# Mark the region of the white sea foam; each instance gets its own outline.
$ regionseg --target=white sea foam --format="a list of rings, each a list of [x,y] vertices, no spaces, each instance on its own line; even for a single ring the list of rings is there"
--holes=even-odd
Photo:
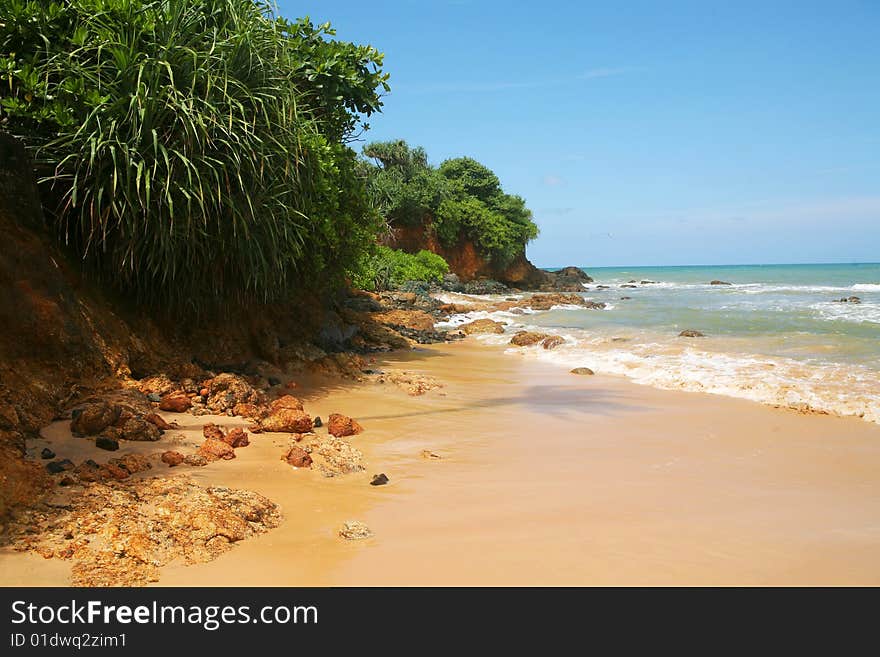
[[[856,284],[851,287],[852,290],[861,291],[880,291],[880,283],[859,283],[861,284]]]

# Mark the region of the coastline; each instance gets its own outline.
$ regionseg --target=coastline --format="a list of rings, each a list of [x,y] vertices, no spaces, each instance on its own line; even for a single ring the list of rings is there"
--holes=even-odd
[[[389,354],[376,365],[386,370],[403,369],[438,378],[445,386],[414,398],[392,385],[342,383],[298,392],[310,411],[323,416],[340,407],[364,425],[365,432],[350,439],[366,455],[367,471],[332,479],[288,466],[278,457],[287,441],[281,434],[258,434],[236,460],[187,471],[199,484],[245,487],[279,503],[284,519],[280,527],[240,543],[210,563],[173,565],[162,568],[159,586],[526,585],[768,585],[879,584],[880,496],[875,474],[880,466],[880,427],[857,419],[804,415],[747,401],[699,393],[658,390],[613,376],[578,377],[551,365],[503,355],[503,351],[468,340]],[[3,585],[66,585],[67,564],[2,548],[0,570]],[[345,542],[335,534],[344,520],[361,520],[375,532],[373,539]],[[178,415],[185,433],[198,433],[204,419]],[[383,472],[391,479],[388,486],[369,487],[370,476]],[[245,424],[239,418],[222,418],[226,427]],[[435,451],[442,459],[423,459],[422,450]]]

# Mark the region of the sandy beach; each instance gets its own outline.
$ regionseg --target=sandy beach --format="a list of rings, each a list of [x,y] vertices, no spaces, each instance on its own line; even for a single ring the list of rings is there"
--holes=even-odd
[[[880,484],[880,426],[854,419],[802,414],[720,396],[651,389],[614,376],[574,376],[557,367],[509,355],[471,340],[389,355],[375,364],[385,370],[401,369],[437,377],[445,386],[414,398],[391,384],[341,384],[306,387],[298,394],[312,413],[324,416],[342,407],[365,426],[365,432],[351,439],[366,455],[367,471],[329,479],[312,470],[294,469],[279,459],[288,438],[281,434],[258,434],[235,460],[185,470],[201,484],[250,489],[279,503],[285,519],[279,528],[242,542],[213,562],[163,567],[158,586],[290,585],[295,586],[395,585],[864,585],[880,583]],[[0,582],[5,585],[68,585],[69,564],[3,548],[0,552]],[[69,438],[62,422],[44,430],[45,442],[63,457],[88,458],[91,442]],[[202,424],[213,419],[227,426],[244,426],[244,420],[171,414],[193,446],[200,441]],[[336,533],[344,520],[361,520],[374,531],[373,539],[344,541]],[[155,451],[168,446],[132,442],[122,450]],[[372,474],[387,473],[390,485],[368,486]],[[148,475],[181,473],[155,468]],[[442,458],[425,459],[423,449]]]

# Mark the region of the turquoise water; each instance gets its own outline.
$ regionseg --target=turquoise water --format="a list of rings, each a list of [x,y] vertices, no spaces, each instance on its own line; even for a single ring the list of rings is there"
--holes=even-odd
[[[587,366],[599,372],[625,376],[639,383],[663,388],[699,391],[753,399],[764,403],[842,415],[853,415],[880,423],[880,264],[795,265],[583,268],[595,281],[585,286],[584,297],[608,304],[604,311],[568,307],[535,314],[491,313],[497,319],[510,323],[508,332],[530,327],[565,336],[566,343],[554,350],[510,349],[510,354],[560,363],[561,367]],[[700,330],[706,337],[689,339],[677,336],[684,329]],[[839,303],[839,298],[858,296],[862,303]],[[503,344],[510,336],[483,339]],[[709,285],[716,278],[732,285]]]

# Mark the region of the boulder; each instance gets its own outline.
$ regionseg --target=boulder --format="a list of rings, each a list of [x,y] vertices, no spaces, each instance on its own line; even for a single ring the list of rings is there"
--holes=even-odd
[[[680,332],[679,335],[681,337],[686,337],[690,338],[697,337],[706,337],[703,333],[697,330],[687,329]]]
[[[166,463],[170,467],[174,467],[179,465],[185,461],[185,456],[179,452],[170,450],[162,453],[161,458],[162,462]]]
[[[184,457],[184,463],[188,465],[196,467],[200,467],[204,466],[208,463],[208,459],[204,456],[200,454],[197,453],[193,454],[189,454]]]
[[[96,437],[95,446],[99,448],[110,451],[115,451],[119,449],[119,444],[116,439],[103,436]]]
[[[240,427],[233,427],[226,435],[223,440],[228,444],[234,448],[244,447],[249,445],[249,440],[247,432]]]
[[[228,460],[235,458],[234,448],[221,440],[211,439],[209,438],[199,447],[198,454],[202,456],[208,461],[215,461],[219,459]]]
[[[220,427],[213,423],[204,424],[203,431],[203,436],[207,439],[221,441],[225,441],[225,434]]]
[[[209,393],[205,397],[205,403],[206,411],[210,413],[231,415],[238,404],[251,404],[259,406],[265,403],[265,395],[262,391],[255,389],[244,377],[231,373],[222,373],[203,383],[203,387],[207,389]]]
[[[259,425],[262,430],[270,432],[304,433],[311,431],[313,427],[311,417],[302,410],[290,408],[280,408],[259,421]]]
[[[170,412],[181,413],[185,412],[191,408],[192,404],[190,397],[185,394],[186,393],[175,392],[162,397],[159,403],[159,408],[164,411]]]
[[[108,463],[119,467],[131,474],[151,469],[152,465],[147,456],[136,454],[126,454],[126,455],[112,459]]]
[[[322,427],[323,426],[323,422],[320,416],[316,416],[313,421],[313,427],[318,428]]]
[[[841,303],[846,303],[861,304],[861,298],[857,296],[852,296],[848,297],[844,297],[834,301]]]
[[[505,325],[499,322],[488,319],[478,319],[460,327],[463,332],[468,335],[475,334],[503,334]]]
[[[363,429],[356,421],[349,417],[338,413],[334,413],[329,416],[328,423],[328,432],[334,436],[338,437],[342,437],[354,435],[361,433]]]
[[[519,331],[510,339],[510,344],[522,347],[534,345],[549,337],[548,334],[536,332],[524,331]]]
[[[725,281],[717,280],[712,280],[711,282],[710,280],[710,285],[716,285],[728,286],[732,284],[730,283]]]
[[[389,478],[383,473],[373,476],[370,482],[370,486],[380,486],[385,485],[389,482]]]
[[[48,448],[43,448],[40,454],[41,458],[45,460],[55,458],[56,455],[55,452]]]
[[[159,440],[162,432],[156,425],[143,418],[134,416],[126,419],[121,425],[117,427],[118,431],[114,433],[114,437],[116,437],[131,441],[146,441],[153,442]]]
[[[120,406],[102,401],[89,404],[73,411],[70,427],[72,434],[82,436],[96,435],[119,420],[122,410]]]
[[[300,400],[290,395],[283,395],[269,404],[270,413],[282,409],[289,409],[302,411],[304,407]]]
[[[165,431],[180,428],[173,424],[169,423],[157,413],[149,413],[144,418],[145,421],[156,426],[161,431]]]
[[[64,460],[51,461],[45,465],[47,471],[52,474],[57,474],[65,471],[72,470],[76,467],[69,459],[62,459]]]
[[[312,463],[312,459],[308,452],[297,446],[291,446],[284,454],[282,457],[289,465],[299,468],[306,468],[310,467]]]
[[[570,369],[570,373],[578,375],[594,375],[594,371],[587,367],[578,367],[571,370]]]
[[[557,335],[553,335],[546,338],[541,342],[542,347],[546,350],[551,350],[555,348],[560,345],[565,343],[565,339],[562,337]]]

